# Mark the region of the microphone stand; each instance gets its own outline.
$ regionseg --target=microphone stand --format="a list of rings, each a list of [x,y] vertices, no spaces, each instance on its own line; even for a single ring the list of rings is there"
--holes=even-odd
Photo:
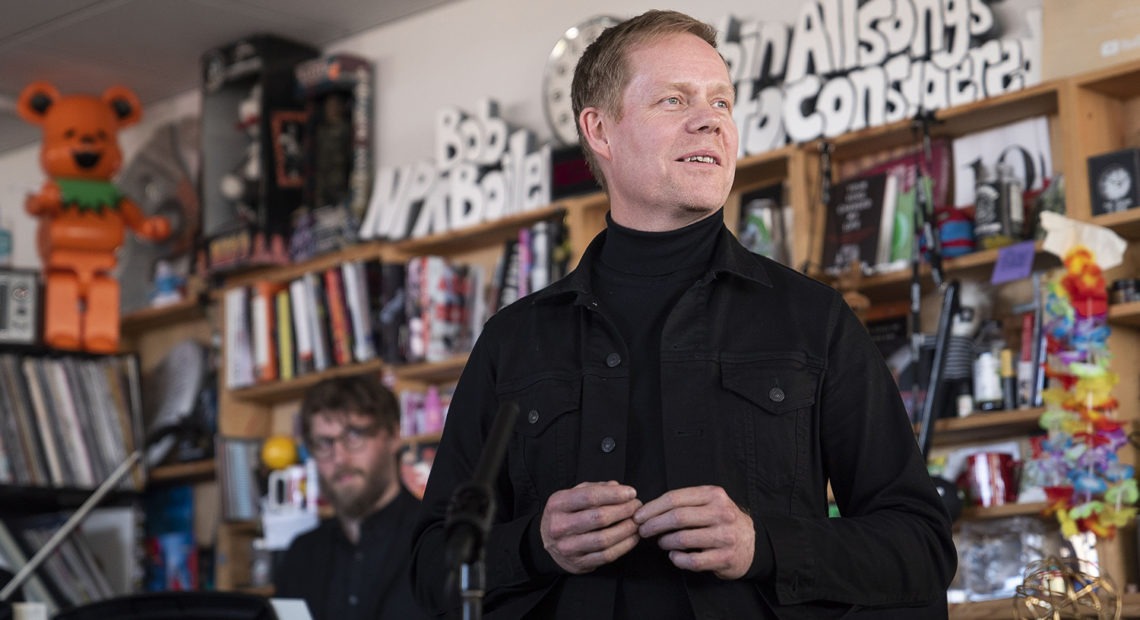
[[[519,411],[517,402],[504,402],[499,408],[471,481],[458,486],[451,497],[445,522],[446,542],[446,560],[451,570],[459,569],[463,620],[480,620],[482,616],[482,601],[485,591],[485,546],[495,511],[493,484],[505,454]]]
[[[919,146],[916,156],[915,191],[916,199],[913,217],[914,237],[910,259],[911,274],[910,283],[910,336],[911,358],[914,370],[911,376],[911,390],[910,397],[912,414],[917,415],[919,410],[919,370],[923,337],[921,331],[921,269],[922,257],[921,246],[924,236],[930,244],[928,251],[932,278],[936,286],[941,287],[943,283],[942,261],[940,236],[934,221],[933,207],[928,198],[924,169],[930,158],[930,125],[933,113],[920,110],[913,123],[913,127]],[[927,386],[927,400],[933,387]]]

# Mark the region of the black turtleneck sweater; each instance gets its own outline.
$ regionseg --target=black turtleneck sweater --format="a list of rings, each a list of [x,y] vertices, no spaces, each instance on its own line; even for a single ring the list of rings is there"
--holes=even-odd
[[[678,230],[663,232],[643,232],[620,226],[607,217],[607,231],[599,262],[595,264],[592,279],[604,314],[612,319],[628,348],[625,354],[630,372],[629,444],[625,483],[637,488],[639,500],[647,503],[667,491],[664,466],[665,457],[661,419],[660,358],[661,338],[666,317],[680,296],[705,273],[714,251],[723,222],[723,210],[712,215]],[[654,540],[645,540],[621,561],[616,618],[675,618],[692,617],[691,606],[680,574]],[[660,587],[670,581],[675,587]]]

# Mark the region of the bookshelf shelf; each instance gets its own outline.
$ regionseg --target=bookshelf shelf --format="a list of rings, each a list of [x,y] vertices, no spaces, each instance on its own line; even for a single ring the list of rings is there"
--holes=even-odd
[[[394,244],[395,253],[402,258],[437,254],[448,255],[457,254],[482,248],[506,241],[516,235],[519,228],[564,213],[565,209],[559,205],[551,205],[533,210],[510,215],[493,221],[485,222],[458,230],[399,241]]]
[[[366,362],[334,367],[324,371],[306,374],[290,380],[269,382],[231,390],[233,397],[239,400],[268,405],[286,402],[301,398],[305,391],[324,379],[334,377],[355,375],[365,373],[380,372],[384,365],[381,360],[377,359]]]
[[[1030,408],[1009,411],[987,412],[975,412],[970,416],[962,418],[946,418],[935,421],[933,445],[948,445],[994,439],[1008,436],[1029,434],[1040,430],[1038,421],[1045,408]]]
[[[962,520],[979,520],[994,519],[1018,516],[1039,516],[1049,505],[1045,502],[1030,502],[1028,503],[1015,503],[988,507],[972,506],[963,509]]]
[[[885,302],[907,297],[910,285],[911,273],[909,268],[865,277],[859,287],[859,291],[871,299],[872,303]],[[946,259],[943,264],[944,278],[973,279],[982,279],[989,280],[989,276],[997,262],[1001,249],[977,251],[957,258]],[[1050,269],[1060,266],[1060,259],[1043,250],[1041,242],[1037,242],[1033,265],[1034,270]],[[924,262],[921,267],[922,287],[924,293],[934,290],[929,264]],[[828,277],[817,274],[817,277],[829,281]]]
[[[462,371],[469,357],[465,353],[456,355],[444,361],[409,364],[392,366],[392,370],[397,379],[401,381],[427,383],[439,383],[456,380]]]
[[[996,127],[1035,116],[1057,114],[1061,84],[1057,82],[1047,82],[1017,91],[976,102],[939,111],[936,116],[937,120],[930,126],[932,138],[959,136]],[[834,158],[839,159],[853,159],[916,144],[913,120],[908,119],[841,135],[834,139]]]
[[[216,462],[212,459],[157,466],[149,472],[149,480],[150,484],[159,483],[171,483],[188,482],[212,479],[216,474]]]
[[[313,271],[322,271],[345,262],[372,258],[391,259],[391,244],[381,241],[369,241],[348,246],[336,251],[321,254],[304,261],[284,266],[260,268],[235,275],[227,279],[225,284],[226,288],[247,285],[266,280],[275,281],[288,281]]]
[[[165,306],[141,309],[121,316],[121,331],[125,333],[139,332],[164,327],[176,325],[206,317],[206,305],[203,300],[193,297]]]
[[[1091,223],[1101,226],[1106,227],[1111,229],[1122,237],[1129,240],[1135,240],[1140,239],[1140,208],[1134,208],[1125,211],[1094,216]]]
[[[1136,327],[1140,327],[1140,301],[1136,301],[1126,303],[1116,304],[1109,306],[1108,315],[1108,319],[1110,323],[1117,325]]]
[[[96,490],[70,487],[37,487],[10,485],[0,485],[0,514],[9,515],[21,515],[55,511],[72,510],[79,507]],[[101,505],[115,505],[136,499],[139,494],[135,491],[116,490],[111,492],[103,501]]]
[[[400,443],[404,446],[409,446],[414,447],[423,444],[429,444],[438,443],[442,435],[442,431],[437,432],[420,434],[402,438]]]

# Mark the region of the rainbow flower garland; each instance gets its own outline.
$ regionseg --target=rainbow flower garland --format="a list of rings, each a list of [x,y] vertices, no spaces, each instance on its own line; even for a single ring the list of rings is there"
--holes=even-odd
[[[1092,252],[1083,246],[1074,246],[1064,257],[1064,271],[1047,286],[1043,327],[1047,344],[1046,373],[1051,386],[1043,392],[1045,410],[1040,419],[1040,426],[1047,430],[1047,436],[1035,445],[1032,465],[1046,482],[1045,491],[1049,505],[1044,514],[1055,514],[1066,537],[1090,530],[1099,538],[1113,538],[1117,528],[1130,523],[1138,510],[1132,506],[1140,498],[1132,466],[1119,462],[1116,452],[1128,442],[1124,425],[1115,418],[1117,403],[1111,392],[1119,379],[1108,367],[1110,356],[1108,349],[1107,296],[1104,278]]]

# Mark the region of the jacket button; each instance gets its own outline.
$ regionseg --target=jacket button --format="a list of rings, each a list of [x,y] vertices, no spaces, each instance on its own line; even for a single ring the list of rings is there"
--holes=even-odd
[[[528,421],[530,424],[534,424],[538,422],[540,415],[537,410],[532,409],[528,413]]]
[[[621,362],[621,358],[619,354],[615,353],[611,353],[607,355],[605,361],[606,365],[611,368],[618,366]]]
[[[608,437],[604,437],[601,443],[601,450],[605,453],[611,453],[616,447],[616,441],[612,437],[606,436]]]
[[[772,401],[777,403],[782,402],[785,398],[785,394],[781,388],[777,387],[773,387],[769,392],[769,397]]]

